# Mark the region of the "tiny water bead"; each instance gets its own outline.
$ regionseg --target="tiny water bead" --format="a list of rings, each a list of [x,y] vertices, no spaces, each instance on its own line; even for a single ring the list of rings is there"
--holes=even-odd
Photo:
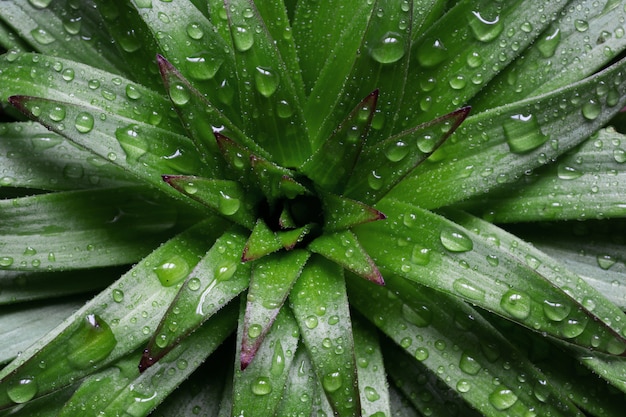
[[[215,270],[215,279],[221,282],[230,280],[234,275],[237,269],[237,264],[233,262],[229,263],[226,263],[218,266]]]
[[[322,382],[323,387],[326,391],[331,393],[337,391],[342,387],[343,383],[343,379],[341,374],[338,370],[327,374],[323,377]]]
[[[531,114],[517,114],[512,116],[506,121],[503,124],[504,133],[511,152],[516,153],[525,153],[533,150],[539,147],[548,141],[549,136],[542,133],[536,117]]]
[[[253,339],[259,337],[262,331],[262,326],[258,324],[252,324],[248,329],[248,336]]]
[[[7,394],[10,399],[15,403],[21,404],[29,401],[34,398],[37,393],[38,389],[38,385],[34,378],[29,377],[25,377],[18,380],[8,386],[7,390]]]
[[[581,111],[584,118],[591,121],[596,119],[600,114],[602,110],[602,107],[597,100],[591,100],[588,101],[582,106]]]
[[[374,388],[370,386],[366,386],[364,389],[365,398],[369,401],[372,402],[376,401],[380,399],[380,395],[375,388]]]
[[[470,391],[471,387],[471,383],[468,381],[464,379],[462,379],[457,382],[456,387],[457,391],[462,393],[466,393]]]
[[[57,106],[54,106],[50,109],[49,114],[50,119],[56,122],[60,122],[64,120],[66,116],[66,112],[65,107],[59,105],[55,105]]]
[[[118,289],[114,289],[112,292],[112,297],[115,302],[118,303],[122,302],[124,298],[124,294],[122,290]]]
[[[415,349],[414,357],[419,361],[425,361],[429,356],[429,352],[426,348],[422,347]]]
[[[254,394],[260,396],[269,395],[272,391],[272,386],[270,378],[266,377],[259,377],[251,384],[251,389]]]
[[[85,112],[80,112],[76,117],[75,122],[75,126],[76,130],[80,133],[88,133],[93,129],[94,125],[94,120],[93,116],[89,113]]]
[[[530,315],[532,302],[530,296],[521,291],[511,289],[504,293],[501,299],[500,304],[503,309],[513,317],[521,320],[525,319]]]
[[[232,26],[233,35],[232,33],[234,46],[238,51],[243,52],[247,51],[253,46],[254,42],[254,36],[252,32],[248,29],[244,27],[240,26]]]
[[[308,316],[305,320],[305,325],[308,329],[312,329],[316,328],[318,324],[318,318],[312,315],[310,316]]]
[[[278,75],[273,69],[261,67],[255,67],[256,70],[254,74],[255,84],[258,92],[263,96],[269,98],[275,93],[278,88],[280,81],[280,79]]]
[[[167,287],[175,285],[184,279],[189,274],[190,270],[189,265],[185,259],[178,255],[176,255],[157,266],[153,269],[157,277],[163,286]]]
[[[371,47],[370,52],[370,56],[377,62],[381,64],[391,64],[400,60],[405,55],[405,43],[403,35],[393,32],[387,32],[382,38]]]
[[[501,411],[508,409],[514,405],[518,398],[514,392],[507,388],[499,388],[489,394],[489,401],[492,406],[498,410]]]
[[[180,83],[176,82],[170,85],[169,89],[169,93],[171,98],[174,103],[179,106],[183,106],[189,102],[191,98],[191,95],[189,91],[186,86]]]
[[[407,156],[409,152],[408,144],[402,141],[397,141],[397,142],[390,144],[385,151],[385,155],[390,162],[399,162]]]
[[[187,25],[186,30],[187,35],[192,39],[196,40],[200,40],[204,36],[204,32],[201,26],[197,23],[191,23]]]
[[[442,244],[448,251],[460,253],[469,251],[473,249],[473,241],[463,232],[459,230],[446,228],[440,232],[440,241]]]

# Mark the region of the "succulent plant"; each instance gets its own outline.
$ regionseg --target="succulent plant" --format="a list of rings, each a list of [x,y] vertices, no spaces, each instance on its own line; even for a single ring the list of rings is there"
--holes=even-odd
[[[626,4],[622,1],[270,0],[32,0],[0,2],[0,98],[3,103],[0,127],[0,362],[0,416],[369,416],[621,416],[626,402],[626,278],[624,231],[626,227],[626,123],[620,111],[626,104]]]

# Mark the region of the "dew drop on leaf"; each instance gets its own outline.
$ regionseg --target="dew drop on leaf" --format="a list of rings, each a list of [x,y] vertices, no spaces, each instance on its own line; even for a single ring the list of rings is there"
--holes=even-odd
[[[499,36],[503,30],[504,26],[501,22],[499,16],[494,17],[489,19],[484,17],[477,11],[473,11],[469,17],[469,25],[473,35],[478,40],[482,42],[491,42]]]
[[[366,386],[364,389],[365,398],[369,401],[372,402],[376,401],[380,399],[380,395],[375,388],[374,388],[370,386]]]
[[[107,358],[118,343],[109,325],[101,318],[94,314],[89,314],[80,324],[78,328],[74,331],[64,345],[67,352],[67,361],[73,367],[79,369],[85,369]]]
[[[280,79],[277,73],[273,70],[268,68],[260,67],[256,67],[256,70],[254,74],[255,84],[258,91],[261,95],[265,97],[269,97],[273,95],[276,91],[279,85]]]
[[[22,378],[9,385],[7,389],[7,394],[10,399],[14,402],[19,404],[27,402],[34,398],[38,390],[38,386],[34,378]]]
[[[237,269],[237,264],[233,262],[227,263],[216,268],[215,273],[215,279],[218,281],[227,281],[231,279],[235,273]]]
[[[230,216],[236,214],[240,208],[241,204],[240,199],[232,197],[228,195],[221,191],[218,200],[218,208],[219,212],[226,216]]]
[[[489,395],[489,401],[493,407],[500,411],[506,410],[514,405],[518,398],[514,392],[507,388],[498,388]]]
[[[382,188],[383,184],[383,178],[375,171],[371,171],[367,178],[368,184],[372,190],[379,190]]]
[[[343,379],[341,374],[338,370],[327,374],[323,377],[322,382],[323,387],[326,391],[331,393],[336,391],[340,389],[343,384]]]
[[[471,282],[463,278],[461,278],[454,281],[453,285],[453,289],[463,297],[473,300],[484,300],[485,294],[484,290],[475,286]]]
[[[581,19],[577,19],[574,23],[574,25],[577,31],[582,32],[584,32],[588,30],[589,26],[588,22],[585,20]]]
[[[188,286],[191,291],[197,291],[199,290],[201,285],[201,281],[198,278],[194,277],[195,278],[191,278],[188,283]]]
[[[425,44],[420,47],[417,51],[417,58],[420,65],[424,67],[434,67],[438,65],[444,61],[448,56],[448,50],[440,40],[436,39],[429,44]]]
[[[191,23],[187,25],[186,30],[187,35],[192,39],[196,40],[200,40],[204,35],[204,33],[202,29],[199,24],[195,23]]]
[[[174,255],[173,257],[162,263],[154,268],[154,271],[162,285],[166,287],[175,285],[184,279],[189,273],[190,269],[189,265],[185,259],[178,255]]]
[[[137,100],[141,98],[141,94],[139,90],[136,86],[129,84],[128,84],[125,89],[127,97],[132,100]]]
[[[115,131],[115,135],[126,155],[127,159],[136,161],[147,152],[148,146],[147,142],[139,133],[139,127],[136,125],[130,125],[125,127],[119,128]]]
[[[65,107],[59,105],[55,105],[50,109],[49,114],[50,119],[56,122],[60,122],[64,120],[66,116],[66,112]]]
[[[569,338],[574,338],[582,334],[586,327],[588,319],[587,315],[582,315],[578,316],[572,316],[565,320],[562,324],[561,332],[564,337]]]
[[[52,0],[29,0],[29,3],[34,7],[39,9],[43,9],[47,8],[50,4]]]
[[[576,179],[582,176],[583,174],[582,172],[571,166],[564,163],[560,163],[557,168],[557,174],[559,179],[566,180],[571,180]]]
[[[463,232],[459,230],[451,229],[445,229],[440,232],[440,240],[443,246],[448,250],[452,252],[465,252],[469,251],[473,249],[473,243],[471,239]]]
[[[118,303],[122,302],[124,298],[124,294],[122,290],[116,289],[115,288],[112,292],[112,297],[115,302]]]
[[[62,78],[66,81],[68,82],[73,80],[75,76],[75,71],[71,68],[66,68],[62,73]]]
[[[432,312],[427,306],[423,305],[418,308],[412,308],[405,304],[402,304],[402,317],[409,323],[418,327],[425,327],[431,324],[433,318],[432,316]]]
[[[235,26],[232,28],[233,34],[233,42],[237,51],[244,52],[248,50],[253,46],[254,42],[254,37],[252,33],[247,29],[243,27],[239,26]]]
[[[213,79],[223,63],[223,59],[216,58],[207,52],[201,52],[186,58],[186,65],[190,77],[197,80],[206,80]]]
[[[600,115],[602,108],[600,104],[595,100],[592,99],[583,104],[581,111],[583,116],[588,120],[594,120]]]
[[[270,368],[270,372],[272,376],[277,377],[283,374],[285,367],[285,354],[279,339],[275,344],[272,360]]]
[[[559,302],[553,302],[545,299],[543,306],[544,313],[548,319],[554,321],[559,322],[565,319],[569,314],[571,310],[570,306],[566,304]]]
[[[94,125],[94,120],[93,116],[89,113],[85,112],[80,112],[76,117],[75,122],[75,126],[76,130],[80,133],[88,133],[93,129]]]
[[[261,325],[257,324],[252,324],[248,329],[248,337],[251,337],[249,338],[254,339],[260,336],[262,329]]]
[[[172,102],[179,106],[183,106],[189,102],[191,98],[190,92],[188,90],[183,84],[175,82],[171,84],[169,88],[169,92]]]
[[[389,161],[394,162],[398,162],[404,159],[407,155],[409,151],[408,145],[402,141],[398,141],[391,144],[385,150],[385,155]]]
[[[503,124],[504,133],[511,152],[516,153],[523,153],[531,151],[544,144],[550,137],[542,133],[536,118],[531,114],[518,114],[512,116],[506,121]]]
[[[468,381],[464,379],[462,379],[457,382],[456,387],[457,391],[463,393],[469,392],[471,388],[471,383]]]
[[[473,357],[467,353],[463,352],[460,359],[459,364],[459,368],[465,373],[469,375],[476,375],[482,368],[481,364]]]
[[[34,29],[30,32],[30,33],[34,40],[40,44],[45,46],[50,44],[54,42],[55,38],[48,32],[44,29],[39,27]]]
[[[501,299],[500,304],[503,309],[513,317],[521,320],[526,318],[530,315],[531,309],[531,298],[524,292],[512,289],[505,292]]]
[[[390,64],[398,61],[405,55],[405,45],[404,38],[400,35],[394,32],[387,32],[370,50],[370,56],[377,62],[383,64]]]
[[[616,263],[616,259],[613,256],[606,254],[602,255],[598,255],[596,258],[599,267],[605,270],[611,269],[610,268]]]
[[[420,347],[421,348],[417,348],[414,354],[414,356],[418,361],[422,361],[426,360],[429,356],[429,352],[426,348]]]
[[[559,28],[556,28],[554,31],[542,38],[537,42],[537,47],[542,56],[546,58],[549,58],[553,56],[560,42],[561,38],[561,33]]]
[[[310,329],[312,329],[316,328],[318,324],[318,318],[312,315],[305,318],[305,326]]]
[[[272,386],[270,378],[266,377],[259,377],[251,384],[251,389],[254,394],[259,396],[263,396],[269,394],[272,390]]]

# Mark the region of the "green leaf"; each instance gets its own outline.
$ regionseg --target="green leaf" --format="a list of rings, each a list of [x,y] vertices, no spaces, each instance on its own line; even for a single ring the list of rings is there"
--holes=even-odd
[[[473,199],[462,205],[465,209],[474,212],[495,223],[548,220],[558,220],[608,218],[626,217],[626,179],[626,150],[620,145],[626,140],[626,136],[610,128],[601,130],[591,138],[558,159],[557,163],[544,166],[522,177],[515,183],[481,197]]]
[[[135,179],[110,162],[87,151],[74,146],[62,136],[49,131],[43,126],[32,123],[9,123],[0,125],[0,164],[6,171],[0,181],[0,186],[20,187],[47,190],[71,190],[89,188],[107,188],[117,186],[131,185]]]
[[[187,271],[186,279],[163,316],[142,356],[139,368],[142,372],[154,365],[166,354],[176,347],[190,334],[204,322],[220,310],[248,286],[250,277],[250,266],[240,262],[245,237],[237,228],[225,233],[215,241],[211,248],[202,258],[193,270]]]
[[[317,376],[336,415],[340,417],[359,415],[360,409],[353,341],[349,309],[342,268],[320,257],[312,257],[308,262],[290,294],[290,304],[300,328],[302,337]]]
[[[484,416],[500,416],[504,410],[511,415],[522,415],[530,409],[541,415],[580,416],[576,407],[550,387],[545,388],[552,394],[546,402],[539,401],[533,393],[533,387],[545,380],[544,376],[473,309],[460,300],[414,284],[396,275],[387,275],[388,288],[376,286],[354,277],[348,279],[350,299],[355,307],[411,356],[414,361],[431,370],[430,378],[436,377],[460,396]],[[424,401],[421,410],[436,406]],[[494,386],[493,378],[498,378],[499,384]],[[519,374],[524,374],[526,378],[518,379]],[[396,363],[393,367],[405,368]],[[441,402],[438,407],[448,407]],[[411,379],[415,379],[415,374],[411,372]],[[510,368],[504,369],[506,363]]]
[[[456,223],[409,204],[388,200],[376,206],[388,215],[387,227],[379,227],[380,221],[357,227],[357,236],[385,276],[392,272],[419,283],[456,296],[527,327],[580,346],[614,354],[623,354],[626,349],[621,323],[625,321],[624,313],[612,304],[579,277],[548,256],[497,227],[460,212],[447,213]]]
[[[282,248],[283,244],[278,237],[267,225],[262,219],[258,219],[247,241],[242,254],[242,261],[246,262],[257,259],[272,253]]]
[[[324,230],[331,232],[349,228],[356,225],[385,219],[385,215],[379,211],[358,201],[327,193],[322,195],[322,203],[325,215],[324,220]]]
[[[159,363],[142,373],[138,371],[136,365],[139,359],[140,353],[129,355],[103,371],[86,379],[60,412],[58,417],[70,417],[78,414],[95,417],[104,414],[114,414],[146,415],[185,380],[223,341],[235,328],[237,308],[232,306],[212,318],[190,336],[187,343],[180,345],[159,361]]]
[[[0,371],[0,410],[63,388],[77,380],[101,369],[147,342],[149,335],[135,330],[139,328],[153,329],[157,326],[162,314],[162,308],[174,299],[178,285],[189,273],[210,244],[224,227],[217,220],[209,220],[172,239],[142,260],[130,271],[67,319],[58,327],[23,352],[19,361],[13,362]],[[87,339],[94,350],[89,352],[84,345]]]
[[[313,400],[316,387],[316,379],[308,356],[304,347],[300,345],[295,354],[287,379],[281,401],[274,415],[284,417],[297,417],[301,415],[312,415]]]
[[[310,154],[311,147],[304,117],[296,88],[271,34],[262,20],[254,3],[249,0],[228,0],[226,4],[234,47],[237,52],[235,56],[238,80],[241,85],[248,84],[253,88],[243,88],[239,91],[244,131],[271,154],[275,161],[286,167],[294,167],[300,165]]]
[[[120,189],[73,191],[38,195],[13,199],[0,200],[0,217],[3,221],[0,225],[0,269],[20,270],[24,271],[59,270],[119,265],[137,262],[164,239],[175,232],[180,211],[167,200],[154,193],[135,188],[118,188]]]
[[[274,322],[255,356],[254,360],[244,369],[243,363],[235,361],[234,394],[232,415],[239,415],[244,414],[249,410],[255,410],[255,415],[272,417],[281,400],[284,387],[291,369],[294,357],[293,353],[297,349],[299,337],[298,325],[288,307],[282,307],[278,313]],[[246,321],[241,313],[239,327],[237,356],[243,358],[245,355],[240,341],[245,341],[245,328],[242,324]]]
[[[463,124],[429,161],[435,162],[422,164],[387,195],[427,208],[435,208],[451,204],[489,191],[506,183],[514,182],[528,170],[541,166],[579,144],[604,124],[626,104],[626,79],[623,75],[626,64],[626,60],[622,60],[600,73],[580,82],[544,95],[490,110],[468,118]],[[617,102],[598,99],[597,88],[604,85],[608,86],[621,97]]]
[[[510,102],[512,97],[524,97],[535,96],[572,83],[593,74],[619,55],[626,47],[626,39],[623,35],[623,28],[614,26],[614,21],[626,18],[625,10],[619,7],[619,1],[605,0],[587,5],[583,0],[575,0],[563,9],[558,19],[549,26],[529,48],[501,73],[472,100],[472,106],[479,111]],[[611,92],[613,99],[617,99],[616,92]]]
[[[255,262],[251,275],[242,333],[240,365],[245,370],[255,357],[266,336],[267,332],[272,326],[287,297],[310,255],[308,251],[300,250],[288,252],[280,252],[263,258]]]
[[[380,285],[384,284],[383,278],[375,263],[363,248],[354,234],[348,230],[344,230],[336,232],[324,234],[318,237],[308,245],[308,249],[313,252],[317,253],[368,280]]]

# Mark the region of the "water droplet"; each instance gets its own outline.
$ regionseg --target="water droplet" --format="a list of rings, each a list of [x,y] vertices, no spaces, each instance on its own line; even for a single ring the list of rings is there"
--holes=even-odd
[[[400,346],[405,349],[406,349],[411,346],[412,342],[412,339],[408,337],[404,337],[400,342]]]
[[[236,272],[238,267],[237,263],[232,262],[230,263],[223,264],[216,268],[215,273],[215,279],[218,281],[228,281],[233,277]]]
[[[531,23],[529,22],[524,22],[520,27],[521,30],[526,33],[530,33],[533,29],[533,27]]]
[[[256,87],[260,94],[265,97],[269,97],[273,95],[276,91],[279,85],[280,79],[277,73],[273,70],[268,68],[261,67],[257,67],[254,75]]]
[[[116,289],[115,288],[112,292],[112,297],[115,302],[118,303],[122,302],[124,298],[124,294],[122,290]]]
[[[85,369],[107,358],[117,344],[114,334],[108,324],[98,316],[94,314],[90,314],[83,320],[65,343],[64,348],[67,354],[66,357],[71,366],[80,369]]]
[[[198,40],[200,40],[204,35],[204,33],[201,27],[198,23],[191,23],[187,25],[186,31],[188,35],[191,39]]]
[[[550,137],[542,133],[536,118],[532,115],[517,114],[512,116],[506,121],[503,124],[504,133],[511,152],[516,153],[523,153],[531,151],[543,145]]]
[[[82,18],[80,17],[74,17],[76,18],[71,18],[63,21],[63,27],[66,32],[71,35],[75,35],[79,34],[82,24]]]
[[[381,176],[375,171],[371,171],[367,178],[369,187],[374,190],[379,190],[382,188],[383,184],[383,180]]]
[[[50,4],[52,0],[29,0],[29,2],[32,6],[36,8],[41,9],[47,8]]]
[[[125,89],[127,97],[132,100],[137,100],[141,97],[141,93],[137,87],[133,85],[129,84],[128,84]]]
[[[481,364],[473,357],[465,352],[463,352],[461,356],[459,364],[459,368],[464,372],[470,375],[476,375],[482,368]]]
[[[278,377],[284,373],[285,367],[285,356],[284,351],[280,342],[280,340],[277,340],[275,345],[270,368],[270,372],[274,377]]]
[[[402,316],[407,322],[412,324],[418,327],[425,327],[429,325],[432,321],[433,317],[432,312],[426,305],[422,305],[414,308],[412,308],[405,304],[403,304],[402,309]]]
[[[448,50],[440,40],[436,39],[431,43],[422,45],[417,51],[417,58],[420,65],[424,67],[432,67],[436,66],[444,61],[448,56]]]
[[[376,61],[382,64],[390,64],[398,61],[405,55],[405,42],[403,36],[393,32],[388,32],[370,49],[370,56]]]
[[[515,290],[508,290],[502,297],[500,303],[501,307],[513,317],[522,320],[528,317],[531,311],[531,298],[526,293]]]
[[[414,356],[418,361],[422,361],[426,360],[429,356],[429,352],[426,348],[422,347],[418,348],[417,348],[414,354]]]
[[[191,98],[190,93],[186,86],[181,83],[175,82],[169,86],[169,92],[171,99],[173,103],[179,106],[183,106],[189,102]]]
[[[251,384],[251,389],[254,394],[259,396],[263,396],[268,394],[272,392],[272,386],[270,378],[266,377],[259,377]]]
[[[40,44],[43,45],[48,45],[52,43],[56,40],[51,34],[44,29],[39,27],[34,29],[30,32],[30,33],[34,40]]]
[[[514,405],[518,398],[510,389],[504,388],[498,388],[489,395],[489,401],[493,407],[500,411],[506,410]]]
[[[75,71],[71,68],[66,68],[62,73],[62,77],[65,81],[69,81],[68,82],[73,80],[75,76]]]
[[[596,259],[599,267],[605,270],[609,269],[616,263],[616,259],[612,256],[607,254],[603,255],[598,255]]]
[[[464,88],[465,87],[467,83],[465,77],[462,75],[458,75],[449,80],[449,84],[452,89],[459,90]]]
[[[241,205],[241,203],[239,199],[229,196],[223,192],[220,192],[218,203],[218,208],[219,212],[226,216],[230,216],[237,213]]]
[[[370,386],[366,386],[364,389],[365,396],[368,401],[372,402],[376,401],[381,398],[376,389]]]
[[[582,314],[579,316],[573,316],[569,318],[563,322],[561,332],[564,337],[569,338],[574,338],[582,334],[587,324],[588,320],[588,316]]]
[[[258,324],[252,324],[248,329],[248,337],[250,337],[252,339],[256,338],[261,335],[262,330],[262,326]]]
[[[111,101],[115,100],[117,96],[115,92],[112,91],[105,88],[104,87],[101,91],[101,93],[102,97],[109,101]]]
[[[223,63],[223,59],[217,58],[208,52],[201,52],[186,58],[188,72],[190,77],[199,80],[206,80],[213,79],[217,72],[221,67]]]
[[[153,269],[159,280],[163,286],[167,287],[175,285],[187,277],[190,271],[189,265],[185,259],[178,255],[174,255],[173,257],[157,266]]]
[[[504,27],[500,20],[499,15],[489,19],[484,17],[477,11],[473,11],[469,17],[469,24],[473,34],[476,39],[482,42],[490,42],[497,38],[502,32]]]
[[[152,0],[134,0],[135,4],[138,8],[152,8]]]
[[[409,151],[408,145],[402,141],[398,141],[391,144],[385,150],[385,155],[389,161],[394,162],[398,162],[405,158]]]
[[[574,23],[574,25],[577,31],[582,32],[584,32],[588,30],[589,26],[588,22],[584,20],[581,19],[577,19]]]
[[[602,108],[600,104],[595,100],[591,99],[584,104],[581,109],[582,115],[588,120],[594,120],[600,115]]]
[[[571,309],[569,305],[558,302],[553,302],[545,299],[543,306],[544,313],[548,319],[559,322],[565,319],[569,314]]]
[[[318,324],[318,318],[312,315],[310,316],[308,316],[305,320],[305,326],[310,329],[312,329],[316,328]]]
[[[60,122],[64,120],[66,116],[66,112],[65,107],[58,105],[51,107],[49,114],[50,119],[56,122]]]
[[[462,379],[457,382],[456,387],[457,391],[461,393],[465,393],[470,391],[471,387],[471,383],[469,381]]]
[[[533,393],[536,398],[540,401],[544,403],[547,402],[548,399],[550,395],[550,390],[548,386],[547,381],[543,380],[538,380],[536,384],[533,387]]]
[[[89,113],[85,112],[81,112],[76,116],[75,123],[75,127],[78,132],[83,133],[88,133],[93,129],[94,125],[94,120],[93,116]]]
[[[621,164],[626,162],[626,152],[624,149],[618,148],[613,150],[613,157],[616,162]]]
[[[233,34],[233,42],[238,51],[243,52],[247,51],[253,46],[254,42],[254,37],[252,33],[247,29],[243,27],[239,26],[232,26]]]
[[[582,172],[573,167],[563,163],[558,165],[557,172],[558,178],[565,180],[571,180],[576,179],[582,176],[583,174]]]
[[[537,42],[537,47],[542,56],[546,58],[549,58],[553,56],[560,42],[561,38],[561,33],[559,28],[556,28],[553,32],[542,38]]]
[[[336,391],[341,388],[343,384],[343,380],[342,376],[340,372],[336,371],[337,372],[332,372],[327,374],[323,377],[322,384],[326,391],[331,393]]]
[[[448,250],[452,252],[465,252],[469,251],[473,249],[473,243],[471,239],[463,232],[459,230],[451,229],[443,229],[440,234],[440,240],[443,246]]]
[[[128,125],[130,126],[123,127],[116,130],[115,135],[126,155],[127,159],[136,161],[147,152],[148,146],[147,142],[139,133],[139,125]]]
[[[20,379],[15,382],[10,384],[7,389],[7,394],[11,401],[19,404],[27,402],[34,398],[38,390],[38,386],[34,378],[29,377]]]
[[[453,286],[454,290],[458,292],[462,296],[468,298],[472,300],[484,300],[485,294],[484,290],[475,286],[469,281],[463,278],[454,281]]]

